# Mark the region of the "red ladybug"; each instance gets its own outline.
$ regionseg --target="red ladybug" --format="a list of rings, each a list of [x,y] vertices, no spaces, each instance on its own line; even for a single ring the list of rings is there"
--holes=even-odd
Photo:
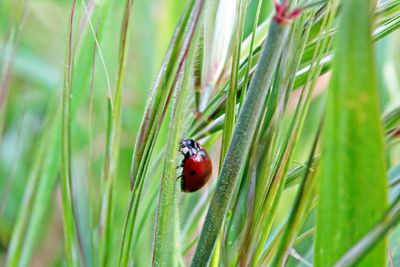
[[[181,190],[184,192],[193,192],[198,190],[206,184],[210,178],[212,173],[212,163],[208,153],[204,150],[200,144],[191,139],[183,138],[180,143],[180,152],[183,154],[184,158],[181,163],[180,167],[184,167],[183,168],[181,176]]]

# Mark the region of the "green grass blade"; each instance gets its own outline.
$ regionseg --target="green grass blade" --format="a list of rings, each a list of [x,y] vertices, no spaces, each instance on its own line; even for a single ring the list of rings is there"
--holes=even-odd
[[[40,233],[43,233],[44,227],[48,224],[44,221],[46,218],[46,214],[51,206],[53,194],[58,181],[57,176],[60,166],[60,160],[61,156],[59,152],[59,148],[61,144],[61,132],[59,127],[60,121],[60,117],[57,117],[53,122],[51,129],[49,132],[48,139],[44,139],[44,144],[50,147],[46,154],[45,159],[41,167],[43,171],[40,174],[40,178],[38,182],[37,188],[33,189],[35,192],[31,206],[32,211],[30,215],[29,220],[21,248],[21,254],[18,266],[28,266],[31,258],[34,252],[35,246],[39,243],[40,237]],[[58,115],[61,114],[57,112],[54,114]],[[27,194],[28,197],[31,194]]]
[[[236,99],[238,84],[238,79],[240,67],[240,53],[243,35],[245,18],[247,5],[247,0],[239,0],[235,2],[237,15],[234,17],[235,23],[234,32],[232,40],[232,45],[234,49],[232,57],[232,65],[226,104],[224,124],[222,136],[222,141],[220,157],[220,168],[222,164],[232,138],[234,128],[236,120],[236,107],[237,99]],[[222,229],[215,246],[214,254],[213,254],[210,266],[218,266],[220,259],[221,243],[223,229]]]
[[[388,259],[363,265],[397,266],[400,261],[400,208],[400,166],[398,162],[400,147],[400,111],[396,87],[399,83],[400,59],[396,53],[398,37],[395,32],[400,28],[400,0],[373,1],[377,4],[369,9],[374,21],[369,26],[370,44],[360,30],[346,39],[341,20],[347,1],[289,0],[264,1],[232,0],[214,1],[194,0],[182,1],[76,0],[71,23],[71,1],[0,0],[0,266],[149,266],[153,265],[178,266],[230,266],[312,266],[316,261],[317,230],[321,171],[324,156],[322,131],[316,148],[315,134],[326,112],[329,80],[338,79],[337,71],[346,73],[346,86],[337,86],[353,106],[367,106],[371,98],[382,104],[379,110],[369,105],[366,114],[375,114],[375,122],[350,121],[347,132],[333,136],[350,141],[334,145],[347,151],[335,168],[338,173],[352,159],[384,162],[383,167],[369,164],[377,172],[387,166],[379,180],[386,186],[389,209],[383,200],[379,216],[364,206],[375,200],[377,180],[365,182],[346,177],[341,183],[353,181],[352,192],[342,198],[336,193],[336,204],[351,210],[354,216],[346,218],[349,225],[356,225],[355,216],[365,210],[376,219],[363,229],[353,226],[349,243],[331,242],[345,247],[327,266],[361,266],[377,248]],[[176,148],[182,135],[199,141],[211,156],[215,172],[207,185],[193,194],[180,193],[175,179],[181,172],[175,168],[181,156]],[[370,53],[371,45],[376,45],[376,61],[378,93],[365,93],[367,100],[352,82],[362,70],[366,74],[371,68],[353,55]],[[286,3],[302,14],[284,22],[288,37],[275,48],[269,32],[274,29],[273,12]],[[246,111],[257,126],[243,127],[239,119],[252,90],[260,77],[265,76],[259,98]],[[345,113],[336,129],[361,113],[344,107],[336,115]],[[341,58],[339,68],[335,57],[338,37],[347,40],[338,47],[350,52]],[[356,15],[351,16],[353,29],[363,17],[361,8]],[[374,87],[375,75],[364,75],[366,86]],[[382,124],[384,132],[376,142],[376,124]],[[366,170],[359,171],[354,163],[353,173],[367,177]],[[323,196],[330,195],[338,178],[332,181],[330,191],[326,189]],[[132,178],[132,191],[129,190],[128,178]],[[266,64],[263,52],[271,56]],[[361,197],[360,190],[371,191]],[[356,51],[354,41],[362,44]],[[259,76],[260,68],[269,68]]]
[[[385,236],[389,230],[398,225],[400,218],[400,197],[396,197],[398,198],[392,203],[390,208],[381,221],[377,224],[361,239],[344,254],[333,266],[336,267],[342,267],[353,266],[358,263],[366,255],[380,242],[385,238]]]
[[[24,193],[24,203],[19,213],[12,237],[12,246],[17,249],[10,249],[8,255],[8,261],[10,266],[25,265],[29,262],[37,246],[40,234],[46,233],[47,224],[43,222],[48,219],[49,210],[52,206],[55,186],[58,180],[58,174],[60,170],[61,108],[57,107],[58,99],[58,95],[52,98],[52,104],[47,110],[47,116],[40,143],[34,166],[30,173],[29,183]],[[77,46],[76,57],[80,59],[74,63],[74,70],[73,81],[71,85],[71,94],[75,96],[71,100],[71,121],[73,122],[79,106],[86,92],[81,88],[87,88],[88,74],[91,69],[92,55],[88,51],[93,49],[91,33],[86,33],[81,46]],[[105,4],[102,4],[95,7],[93,15],[95,17]],[[89,251],[84,251],[86,257]]]
[[[238,77],[240,65],[240,54],[241,44],[244,27],[244,21],[246,12],[247,2],[246,0],[238,0],[237,7],[237,16],[235,28],[235,34],[233,40],[233,46],[235,49],[232,56],[232,66],[228,92],[226,106],[222,142],[220,161],[222,163],[224,157],[228,149],[232,136],[236,118],[236,92],[238,85]]]
[[[260,257],[267,241],[270,235],[280,199],[286,183],[286,174],[297,143],[299,138],[299,132],[303,129],[304,120],[310,105],[312,92],[314,88],[314,84],[320,72],[320,68],[316,68],[309,72],[306,85],[302,90],[293,117],[289,123],[287,130],[282,122],[289,111],[287,101],[293,87],[294,80],[291,74],[295,72],[299,68],[299,64],[304,51],[304,41],[308,39],[311,25],[309,23],[302,34],[300,29],[304,28],[305,19],[306,15],[304,15],[295,22],[289,44],[285,54],[286,60],[282,60],[282,77],[280,77],[281,82],[277,81],[278,85],[278,92],[281,94],[287,90],[277,101],[285,103],[283,108],[279,108],[271,114],[271,122],[263,122],[265,128],[262,136],[259,140],[265,140],[272,139],[268,142],[264,141],[259,143],[259,162],[257,162],[257,178],[255,190],[254,210],[250,224],[247,231],[247,239],[244,252],[249,252],[251,256],[246,258],[254,266],[260,266]],[[313,61],[318,66],[326,47],[325,42],[321,42],[313,57]],[[329,27],[330,12],[323,19],[325,27]],[[269,106],[274,102],[272,97]],[[291,57],[287,57],[290,53]],[[263,156],[265,153],[267,157]]]
[[[219,175],[216,190],[211,202],[192,263],[192,266],[204,266],[208,261],[213,249],[217,236],[226,213],[233,189],[239,174],[240,168],[249,150],[251,141],[256,130],[258,120],[262,113],[263,104],[268,90],[264,89],[271,87],[273,78],[283,46],[290,27],[280,25],[273,21],[257,68],[255,76],[251,82],[248,94],[238,118],[238,122],[235,128],[231,143]]]
[[[50,185],[55,183],[56,179],[53,179],[53,183],[50,183],[46,178],[49,173],[51,177],[55,177],[60,165],[55,162],[58,162],[60,158],[59,152],[60,140],[60,132],[54,130],[60,123],[59,117],[53,116],[48,117],[38,149],[34,156],[35,162],[31,171],[28,184],[25,192],[21,208],[18,214],[14,229],[13,230],[8,252],[7,257],[7,266],[18,266],[24,257],[20,255],[28,253],[23,251],[33,251],[33,240],[29,239],[31,235],[32,229],[35,232],[41,232],[34,226],[35,222],[42,220],[36,220],[38,212],[37,211],[37,196],[43,197],[47,195],[46,193],[38,194],[38,188],[44,188],[40,184]],[[49,145],[49,140],[53,140],[58,138],[58,142],[50,145],[54,153],[49,153],[47,149]],[[55,167],[56,171],[54,172],[48,171],[45,164],[49,161],[53,164],[49,165]],[[58,111],[55,106],[49,109]],[[59,112],[51,112],[49,113],[59,115]],[[45,205],[41,205],[42,210],[45,207]],[[50,191],[54,191],[52,187]]]
[[[176,184],[176,167],[178,164],[178,154],[179,142],[182,136],[185,117],[185,105],[188,91],[190,86],[193,63],[193,53],[196,42],[193,39],[192,48],[189,52],[185,61],[185,65],[184,70],[180,73],[180,77],[178,83],[173,104],[170,122],[168,142],[166,151],[166,155],[164,163],[164,167],[161,184],[157,216],[156,222],[155,237],[153,252],[153,266],[177,266],[178,257],[180,249],[176,247],[180,239],[175,230],[178,226],[176,218],[177,218],[176,209],[178,203],[175,192]]]
[[[144,180],[150,160],[152,151],[169,103],[173,92],[177,83],[177,74],[182,70],[194,32],[197,27],[199,18],[204,2],[202,0],[190,3],[176,29],[162,67],[152,90],[150,96],[136,142],[134,154],[132,159],[131,174],[131,185],[133,191],[129,202],[126,219],[122,236],[122,240],[119,259],[119,266],[125,266],[128,264],[132,235],[136,222],[136,215]]]
[[[111,253],[114,242],[113,215],[114,208],[113,203],[113,190],[116,177],[120,147],[122,100],[122,93],[124,77],[128,51],[130,22],[132,13],[133,0],[127,0],[125,3],[124,14],[121,27],[119,46],[119,52],[117,78],[115,91],[112,99],[110,99],[109,105],[111,109],[110,126],[107,130],[109,140],[107,140],[107,153],[106,157],[104,178],[106,180],[103,194],[102,207],[102,220],[101,224],[103,229],[100,247],[102,252],[101,259],[101,266],[112,266],[111,262],[114,254],[117,255],[117,253]]]
[[[250,38],[247,59],[247,65],[245,70],[245,74],[244,78],[245,86],[244,86],[239,100],[241,105],[243,103],[243,99],[245,99],[246,91],[248,86],[250,82],[250,70],[252,65],[253,57],[254,45],[256,34],[257,29],[262,5],[263,5],[263,0],[259,0],[257,6],[257,8],[253,24],[253,28],[249,38]]]
[[[20,43],[21,36],[23,32],[27,16],[29,12],[29,7],[28,9],[29,1],[25,0],[18,4],[20,5],[19,11],[16,17],[16,24],[12,30],[11,30],[7,39],[6,51],[10,50],[9,56],[5,58],[5,61],[0,69],[0,140],[2,139],[5,122],[6,111],[10,93],[8,92],[13,88],[10,88],[15,59]]]
[[[337,39],[331,84],[328,100],[323,138],[323,158],[321,164],[321,182],[317,226],[315,253],[315,266],[329,266],[336,262],[356,241],[369,231],[384,213],[387,201],[386,180],[382,126],[380,119],[375,70],[373,46],[371,33],[373,20],[372,1],[356,0],[352,1],[342,1],[341,18]],[[385,247],[384,242],[380,242],[363,260],[359,266],[385,266]]]
[[[72,37],[76,0],[74,0],[72,4],[68,34],[69,34],[68,41],[65,64],[64,81],[64,86],[62,114],[62,128],[61,151],[61,184],[63,215],[65,242],[65,249],[67,260],[69,266],[78,266],[77,237],[77,231],[75,221],[72,185],[71,166],[71,92],[72,70],[72,53],[73,55],[72,46]]]
[[[161,123],[164,117],[166,107],[168,104],[170,99],[169,97],[172,93],[172,81],[176,76],[176,72],[177,66],[181,60],[178,58],[180,49],[185,50],[188,46],[183,44],[185,36],[185,31],[191,20],[191,14],[194,7],[195,1],[193,0],[189,2],[187,7],[177,26],[171,41],[158,76],[151,90],[148,102],[146,106],[143,118],[136,141],[134,151],[132,158],[130,178],[131,190],[134,190],[137,184],[141,183],[141,179],[145,176],[145,168],[146,170],[150,160],[149,155],[153,148],[156,139],[160,129]]]
[[[304,222],[309,204],[311,202],[313,194],[315,190],[316,178],[316,173],[311,170],[313,164],[314,156],[318,144],[320,133],[321,126],[318,130],[308,161],[302,182],[299,189],[291,212],[277,251],[275,254],[275,258],[271,266],[285,266],[287,259],[289,250],[294,243],[298,233],[301,229],[300,228]]]
[[[331,68],[331,60],[332,46],[324,53],[325,59],[316,65],[312,60],[317,44],[324,39],[331,39],[337,32],[337,28],[332,28],[332,30],[327,30],[329,34],[323,34],[316,35],[320,29],[321,24],[319,27],[313,25],[311,30],[316,36],[308,40],[306,50],[303,55],[301,62],[302,69],[297,71],[294,88],[299,88],[305,85],[310,72],[314,68],[320,68],[320,65],[324,66],[320,75],[328,72]],[[190,132],[197,137],[202,137],[207,134],[221,129],[223,124],[223,118],[219,117],[223,114],[227,89],[224,89],[212,100],[202,116],[196,121],[195,126],[192,127]],[[245,64],[241,68],[240,81],[238,91],[242,91],[243,83],[242,77],[245,76],[245,70],[248,66],[247,64],[251,63],[251,75],[253,72],[254,66],[253,62],[257,62],[262,41],[267,34],[269,24],[265,20],[257,29],[254,42],[253,57],[254,60],[247,62],[250,51],[251,38],[249,37],[242,43],[241,64]],[[374,37],[374,42],[383,38],[400,27],[400,14],[384,5],[376,15],[378,18],[378,22],[375,26]],[[384,23],[388,19],[382,15],[387,13],[388,16],[393,17],[392,23]],[[219,122],[213,124],[213,128],[207,130],[205,133],[203,129],[211,123],[209,122]],[[225,88],[229,87],[225,83]]]

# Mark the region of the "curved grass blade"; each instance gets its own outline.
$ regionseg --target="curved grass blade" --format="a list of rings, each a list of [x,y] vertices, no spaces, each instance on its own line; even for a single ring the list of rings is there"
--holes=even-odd
[[[157,206],[157,198],[159,194],[160,185],[159,178],[163,170],[161,165],[159,163],[165,155],[165,150],[163,149],[152,163],[150,169],[148,173],[152,176],[148,181],[147,191],[143,193],[152,196],[145,199],[145,202],[141,202],[141,205],[147,209],[143,211],[143,214],[138,222],[137,226],[138,225],[134,235],[133,244],[132,250],[136,252],[136,247],[139,243],[138,240],[143,233],[143,229],[152,213],[148,210],[155,211]]]
[[[157,78],[151,90],[149,100],[146,106],[144,116],[139,131],[135,145],[134,152],[132,159],[130,178],[131,191],[136,187],[135,183],[140,183],[140,181],[145,174],[145,170],[150,160],[149,155],[152,150],[165,114],[165,110],[168,105],[173,88],[172,84],[174,79],[176,84],[177,65],[182,63],[182,55],[179,55],[179,50],[183,51],[187,49],[187,42],[184,44],[185,33],[186,27],[193,23],[192,10],[199,9],[197,4],[195,8],[195,0],[191,0],[185,12],[178,24]],[[192,32],[188,31],[189,35]]]
[[[176,184],[176,168],[178,161],[178,145],[183,133],[183,128],[185,116],[185,106],[187,95],[191,82],[193,63],[194,47],[196,47],[196,42],[194,39],[184,64],[184,68],[179,75],[180,76],[175,92],[175,96],[172,103],[172,112],[170,121],[169,132],[166,155],[164,162],[164,167],[161,184],[157,216],[156,220],[155,237],[153,252],[153,266],[177,266],[179,252],[180,248],[176,247],[180,239],[175,230],[178,226],[177,219],[177,201],[175,192]]]
[[[323,140],[323,156],[321,164],[321,182],[317,224],[315,254],[315,266],[326,266],[334,264],[355,242],[369,231],[385,212],[387,204],[386,173],[382,127],[380,119],[376,77],[374,69],[374,57],[372,37],[373,14],[372,9],[374,1],[355,0],[353,1],[342,1],[341,20],[337,37],[333,70],[324,125]],[[384,242],[380,242],[360,263],[360,266],[384,266],[386,262],[385,257],[386,252]]]
[[[191,2],[176,29],[158,78],[152,90],[151,95],[138,136],[135,146],[135,152],[132,160],[131,175],[131,184],[133,188],[127,212],[127,215],[122,236],[122,240],[119,261],[120,266],[126,266],[128,262],[131,245],[132,236],[136,220],[136,215],[140,196],[144,181],[143,177],[145,176],[157,136],[164,118],[168,104],[177,84],[177,78],[176,74],[182,70],[194,32],[197,27],[201,11],[204,4],[204,0],[200,0],[195,3]],[[175,60],[175,56],[179,52],[178,60]],[[173,66],[178,62],[178,66]]]

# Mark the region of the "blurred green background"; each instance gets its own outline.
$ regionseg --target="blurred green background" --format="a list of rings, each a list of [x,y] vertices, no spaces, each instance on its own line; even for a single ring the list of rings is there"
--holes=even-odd
[[[1,90],[7,93],[0,105],[0,198],[0,265],[4,265],[6,252],[30,174],[34,164],[34,155],[38,148],[40,138],[44,135],[47,116],[53,112],[56,106],[61,106],[64,60],[67,43],[67,27],[72,1],[62,0],[41,0],[27,1],[1,0],[0,5],[0,52]],[[124,80],[121,145],[117,184],[121,203],[119,211],[124,214],[129,192],[129,170],[135,138],[140,124],[149,89],[159,68],[173,31],[183,7],[182,1],[171,0],[135,1],[133,15],[126,72]],[[91,133],[88,129],[90,87],[79,88],[84,98],[73,123],[72,151],[73,155],[73,175],[83,191],[92,190],[98,193],[104,156],[107,119],[107,86],[104,68],[97,53],[94,76],[93,93],[93,119]],[[40,244],[32,259],[32,266],[46,266],[56,261],[63,252],[63,233],[59,189],[56,189],[44,220],[43,233],[37,233]],[[110,1],[106,24],[103,29],[101,48],[112,89],[115,85],[118,57],[119,38],[125,1]],[[99,16],[93,19],[93,26],[103,22],[106,18]],[[91,134],[92,152],[88,150],[89,134]],[[77,1],[77,7],[82,7],[81,1]],[[93,1],[88,1],[88,9]],[[92,198],[100,198],[95,193]],[[107,1],[95,1],[101,3]]]
[[[72,1],[62,0],[0,0],[0,197],[0,265],[4,264],[12,232],[21,206],[26,204],[23,199],[30,175],[35,166],[40,140],[48,133],[49,125],[61,104],[65,55],[67,44],[67,28]],[[93,84],[91,88],[91,66],[80,72],[86,77],[85,86],[75,91],[72,97],[81,98],[81,104],[77,106],[72,125],[72,170],[76,191],[79,195],[77,201],[83,233],[94,230],[90,227],[91,221],[99,220],[99,210],[92,207],[100,204],[100,190],[106,143],[107,117],[108,74],[111,89],[115,89],[120,33],[125,1],[119,0],[109,1],[103,0],[96,3],[107,5],[107,9],[92,18],[93,28],[96,32],[97,25],[102,25],[102,40],[100,44],[104,65],[97,49],[93,75]],[[174,0],[136,0],[133,7],[127,63],[124,80],[122,103],[122,131],[116,183],[116,227],[122,227],[129,191],[129,171],[134,144],[142,118],[149,91],[159,69],[178,19],[184,7],[184,1]],[[63,233],[60,191],[53,178],[53,183],[48,184],[48,190],[55,189],[51,198],[47,199],[48,207],[43,206],[44,218],[40,220],[42,232],[35,232],[33,239],[37,246],[33,253],[31,266],[45,266],[63,264]],[[400,104],[399,83],[400,41],[398,31],[377,43],[377,56],[379,85],[383,114]],[[321,108],[317,97],[312,106],[301,139],[308,141],[300,146],[308,147],[311,141],[310,133],[314,133]],[[153,221],[150,221],[141,237],[144,253],[150,253],[137,258],[146,264],[150,257],[153,233]],[[388,160],[391,164],[399,160],[398,149],[393,145]],[[166,138],[167,129],[163,129],[158,141],[159,150]],[[257,2],[251,0],[248,17],[254,15]],[[260,21],[264,19],[269,10],[270,1],[266,1]],[[297,158],[303,161],[308,154],[299,147]],[[94,44],[92,39],[84,53],[93,53]],[[285,202],[290,203],[294,193],[288,189]],[[252,21],[245,26],[245,36],[251,31]],[[80,30],[74,30],[74,40],[79,39]],[[48,171],[48,169],[38,169],[39,176]],[[280,211],[285,215],[287,209],[283,203]],[[76,6],[82,9],[84,4],[79,0]],[[87,1],[88,10],[93,1]],[[49,147],[53,144],[49,136]],[[54,171],[58,177],[57,165]],[[96,262],[92,254],[91,262]],[[54,157],[61,156],[55,153]]]

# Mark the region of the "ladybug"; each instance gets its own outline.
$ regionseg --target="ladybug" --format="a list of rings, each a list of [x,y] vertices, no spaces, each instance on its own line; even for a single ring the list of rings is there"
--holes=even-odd
[[[210,178],[212,173],[212,163],[210,158],[207,152],[203,149],[201,145],[195,141],[187,138],[183,138],[180,142],[180,152],[183,154],[184,158],[179,166],[183,168],[181,176],[181,190],[184,192],[193,192],[198,190],[206,184]]]

